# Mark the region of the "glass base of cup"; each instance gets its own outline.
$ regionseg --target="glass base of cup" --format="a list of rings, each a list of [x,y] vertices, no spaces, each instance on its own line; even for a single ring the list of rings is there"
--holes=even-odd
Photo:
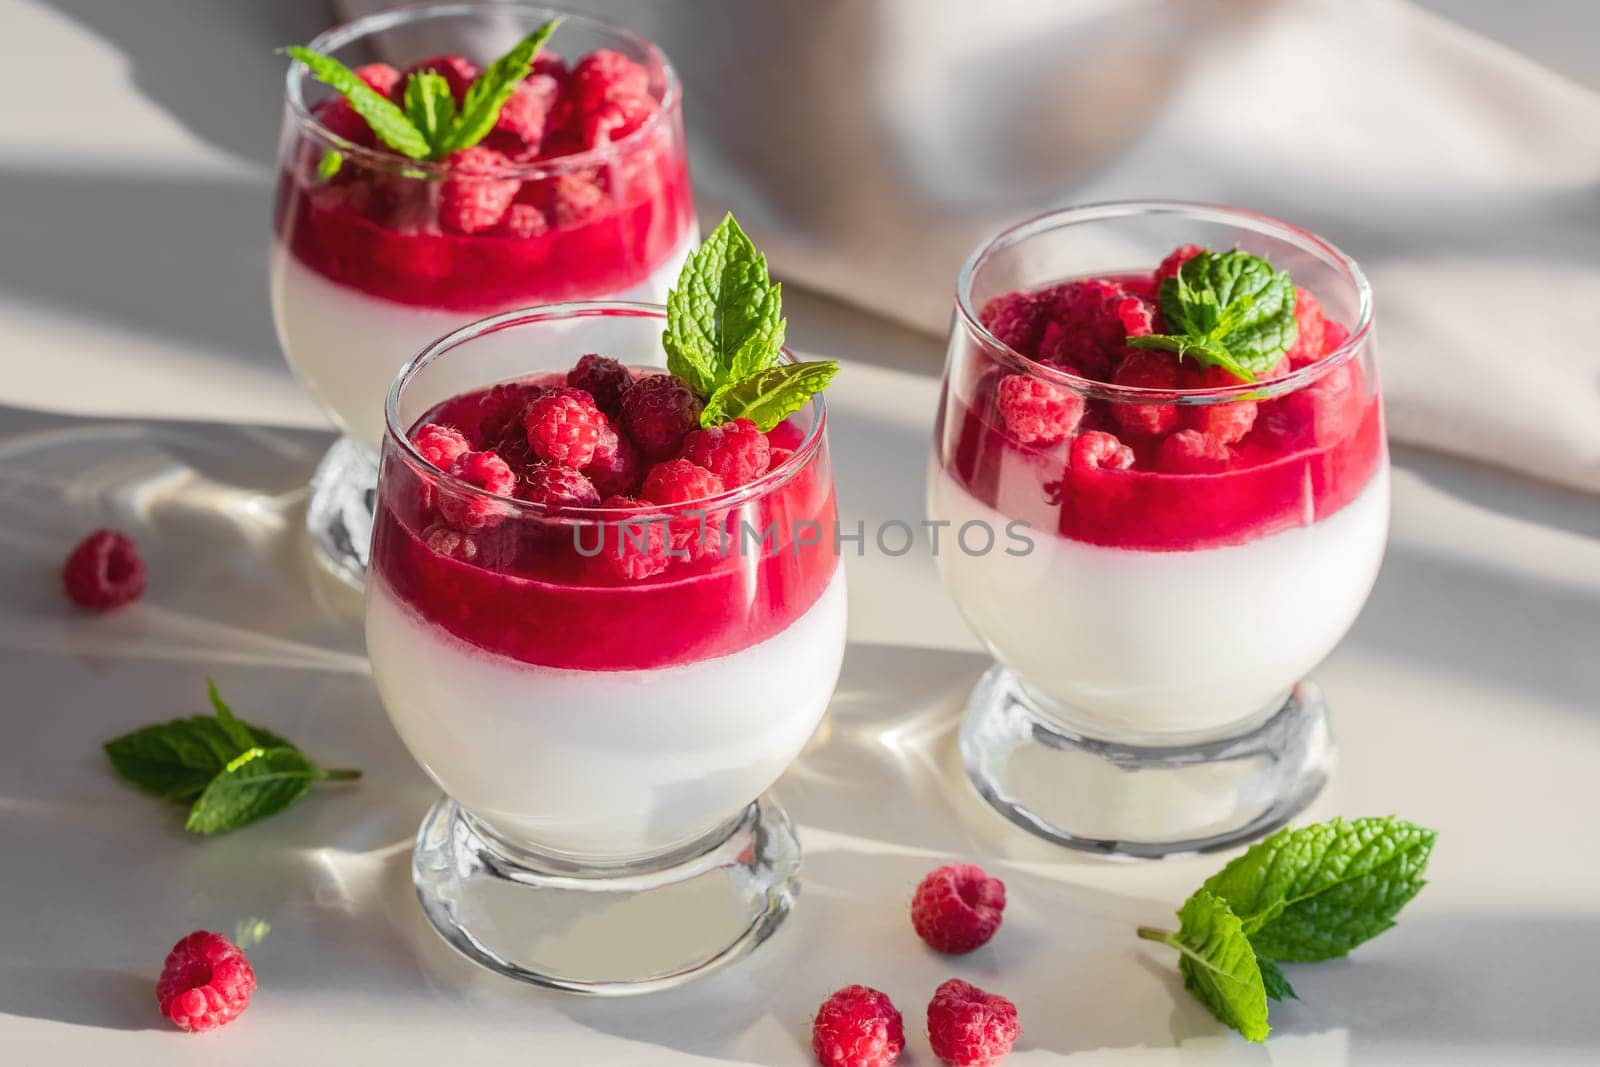
[[[587,866],[562,857],[540,855],[505,841],[446,796],[434,805],[421,825],[413,858],[413,882],[425,915],[444,939],[467,958],[506,977],[564,991],[602,996],[639,994],[676,987],[745,956],[774,933],[792,907],[798,888],[800,846],[784,812],[764,795],[728,825],[665,856],[630,865]]]
[[[365,589],[377,491],[378,461],[371,451],[351,438],[341,436],[320,461],[311,481],[306,523],[318,562],[329,572],[358,592]]]
[[[1324,786],[1335,759],[1326,706],[1319,689],[1307,680],[1295,685],[1279,708],[1248,719],[1236,733],[1166,744],[1134,744],[1091,737],[1064,725],[1063,716],[1044,713],[1014,673],[997,664],[983,676],[970,698],[958,736],[966,773],[979,794],[1006,818],[1041,837],[1068,847],[1115,857],[1166,858],[1227,848],[1270,833],[1306,807]]]

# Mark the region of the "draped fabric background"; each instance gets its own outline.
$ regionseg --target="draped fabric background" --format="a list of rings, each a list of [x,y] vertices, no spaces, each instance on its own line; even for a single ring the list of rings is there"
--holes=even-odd
[[[568,0],[569,4],[628,24],[660,42],[682,74],[698,204],[705,219],[732,208],[770,254],[778,274],[934,333],[947,327],[957,267],[977,242],[1004,225],[1056,205],[1158,195],[1233,203],[1277,215],[1322,233],[1362,261],[1374,285],[1391,435],[1600,492],[1600,95],[1402,0],[906,0]],[[393,5],[385,0],[336,0],[348,15]]]

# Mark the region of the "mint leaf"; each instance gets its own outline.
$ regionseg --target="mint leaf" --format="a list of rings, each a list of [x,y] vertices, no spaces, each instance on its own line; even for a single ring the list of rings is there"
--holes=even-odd
[[[411,122],[422,134],[430,146],[430,155],[437,157],[452,131],[456,116],[456,104],[447,80],[437,72],[426,70],[410,76],[403,94],[405,113]]]
[[[823,390],[840,369],[835,361],[813,361],[774,366],[743,379],[719,387],[706,402],[701,414],[701,426],[709,427],[741,417],[751,419],[762,432],[770,430],[790,414],[800,409],[812,395]]]
[[[337,175],[342,165],[343,160],[342,153],[335,150],[328,150],[323,152],[316,169],[316,178],[319,183],[325,183]]]
[[[1176,933],[1140,927],[1139,936],[1169,945],[1180,953],[1179,968],[1187,988],[1221,1021],[1254,1042],[1264,1041],[1269,1031],[1267,993],[1255,953],[1238,919],[1223,900],[1202,889],[1189,899],[1178,912],[1181,927]]]
[[[208,698],[221,729],[241,752],[261,743],[253,731],[234,716],[231,709],[222,698],[214,680],[208,678]]]
[[[1252,847],[1205,882],[1204,889],[1227,901],[1244,922],[1246,931],[1258,951],[1279,961],[1309,962],[1341,956],[1393,926],[1395,915],[1426,885],[1423,876],[1437,833],[1393,817],[1348,820],[1341,819],[1280,832]]]
[[[229,728],[217,717],[193,716],[146,727],[111,740],[103,746],[116,772],[142,791],[172,802],[188,803],[200,794],[214,777],[233,759],[255,745],[274,747],[287,744],[269,731],[233,720],[235,726],[248,731],[242,734]]]
[[[1257,954],[1257,963],[1260,970],[1266,995],[1272,1000],[1279,1001],[1286,999],[1300,999],[1277,963],[1271,959]]]
[[[1176,275],[1163,281],[1158,297],[1162,317],[1175,333],[1131,338],[1127,342],[1134,347],[1169,351],[1222,367],[1249,381],[1271,370],[1297,338],[1294,285],[1287,271],[1275,270],[1266,260],[1235,248],[1225,253],[1202,252],[1185,262]]]
[[[237,756],[209,783],[193,805],[186,822],[186,830],[207,835],[234,830],[284,809],[307,792],[314,782],[326,776],[322,770],[292,747],[279,746],[270,748],[254,747]]]
[[[781,287],[770,282],[766,262],[730,213],[689,258],[667,299],[668,325],[663,337],[669,371],[685,381],[702,399],[711,397],[719,387],[745,380],[774,365],[786,335],[781,306]]]
[[[314,77],[343,95],[379,138],[396,151],[413,159],[427,159],[432,148],[426,138],[398,106],[372,89],[356,74],[337,60],[297,46],[289,46],[282,51],[308,67]]]
[[[557,18],[549,21],[519,42],[480,73],[466,92],[458,116],[447,138],[440,144],[435,159],[478,144],[493,128],[502,107],[515,89],[528,75],[539,50],[554,32],[562,19]]]

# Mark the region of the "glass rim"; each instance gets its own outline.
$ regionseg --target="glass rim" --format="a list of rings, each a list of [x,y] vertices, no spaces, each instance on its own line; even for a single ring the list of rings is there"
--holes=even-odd
[[[961,265],[956,284],[956,313],[967,329],[1021,372],[1067,388],[1080,395],[1117,402],[1154,402],[1201,405],[1270,398],[1294,392],[1354,357],[1367,342],[1373,326],[1373,304],[1370,283],[1354,259],[1330,242],[1312,232],[1263,213],[1214,203],[1173,199],[1140,199],[1097,202],[1047,211],[1008,227],[981,243]],[[1167,389],[1113,384],[1073,374],[1030,357],[1005,344],[982,324],[972,299],[972,285],[979,270],[996,255],[1041,234],[1079,224],[1146,215],[1179,215],[1211,222],[1232,224],[1292,243],[1338,269],[1357,292],[1357,321],[1340,347],[1277,379],[1202,389]]]
[[[509,328],[555,320],[615,316],[666,320],[665,305],[625,301],[576,301],[522,307],[475,320],[436,339],[403,365],[389,389],[385,402],[385,435],[409,465],[462,495],[490,500],[503,507],[508,506],[528,517],[551,521],[612,523],[678,517],[691,513],[729,510],[764,496],[787,483],[807,467],[820,448],[826,425],[826,406],[822,393],[813,394],[807,405],[815,412],[811,427],[789,457],[754,480],[712,496],[672,505],[651,504],[630,508],[554,505],[493,493],[436,467],[421,454],[400,422],[399,409],[401,395],[417,373],[441,357],[485,335]],[[782,347],[778,358],[787,363],[799,362],[789,347]]]
[[[627,40],[661,67],[664,83],[658,110],[631,132],[607,144],[547,160],[512,164],[483,178],[533,180],[563,175],[614,162],[644,142],[681,107],[681,86],[675,69],[663,51],[651,40],[620,24],[561,8],[509,0],[458,1],[445,3],[423,2],[392,8],[356,18],[318,33],[305,47],[324,55],[361,39],[390,30],[440,18],[510,14],[544,15]],[[311,72],[301,61],[293,60],[286,74],[285,99],[295,121],[322,141],[367,166],[388,170],[419,171],[421,181],[456,176],[443,161],[414,160],[394,152],[357,144],[328,129],[307,107],[302,89]]]

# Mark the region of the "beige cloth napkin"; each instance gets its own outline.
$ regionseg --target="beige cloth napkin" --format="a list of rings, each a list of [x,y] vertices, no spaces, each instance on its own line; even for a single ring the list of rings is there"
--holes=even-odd
[[[947,327],[957,266],[977,242],[1007,223],[1052,206],[1128,197],[1167,196],[1232,203],[1272,213],[1322,233],[1363,262],[1376,290],[1382,370],[1393,436],[1600,492],[1600,96],[1402,0],[1004,0],[986,5],[950,0],[572,0],[576,5],[632,26],[661,43],[684,78],[697,201],[705,218],[731,207],[768,251],[778,273],[934,333]],[[389,5],[383,0],[338,0],[347,12]]]

